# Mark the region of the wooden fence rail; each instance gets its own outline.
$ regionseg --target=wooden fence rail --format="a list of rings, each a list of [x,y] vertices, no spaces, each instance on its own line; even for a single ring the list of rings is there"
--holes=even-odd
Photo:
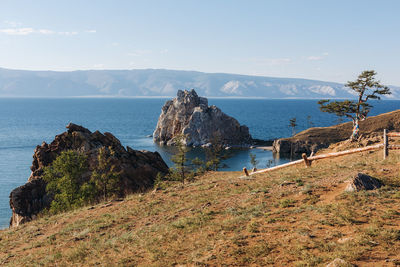
[[[336,152],[329,153],[315,156],[307,157],[305,153],[302,154],[302,159],[301,159],[280,165],[269,168],[256,171],[249,173],[247,169],[243,167],[243,170],[246,176],[274,171],[280,169],[299,164],[304,163],[306,167],[310,167],[312,162],[312,161],[340,156],[367,151],[383,148],[383,158],[386,159],[389,154],[389,150],[395,150],[400,149],[400,145],[389,145],[389,141],[388,137],[400,137],[400,132],[396,132],[388,133],[385,128],[383,135],[383,143],[366,147],[347,150],[346,151]]]
[[[384,130],[383,139],[383,146],[384,144],[383,152],[383,156],[385,160],[387,158],[389,154],[389,150],[395,150],[400,149],[400,145],[390,145],[389,142],[389,138],[387,137],[400,137],[400,132],[394,132],[388,133],[386,129]]]
[[[395,132],[387,133],[387,131],[385,128],[384,133],[386,132],[386,135],[389,137],[400,137],[400,132]]]

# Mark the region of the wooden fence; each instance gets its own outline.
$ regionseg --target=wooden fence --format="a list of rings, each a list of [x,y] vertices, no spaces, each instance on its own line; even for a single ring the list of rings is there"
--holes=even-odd
[[[389,150],[395,150],[400,149],[400,145],[390,145],[389,142],[389,138],[387,137],[400,137],[400,133],[398,132],[394,132],[388,133],[386,129],[384,130],[383,141],[383,156],[385,160],[387,158],[389,154]]]
[[[376,150],[382,148],[383,148],[383,158],[386,159],[389,154],[389,150],[394,149],[400,149],[400,145],[390,145],[388,137],[400,137],[400,132],[396,132],[388,133],[385,128],[383,135],[383,143],[366,147],[353,149],[348,150],[339,152],[335,152],[314,156],[308,157],[304,152],[302,155],[302,159],[301,159],[284,164],[265,169],[259,170],[254,170],[250,174],[247,169],[243,167],[244,174],[247,176],[273,171],[295,165],[299,164],[304,163],[306,167],[310,167],[312,162],[313,161],[323,159],[336,157],[340,156],[372,150]]]

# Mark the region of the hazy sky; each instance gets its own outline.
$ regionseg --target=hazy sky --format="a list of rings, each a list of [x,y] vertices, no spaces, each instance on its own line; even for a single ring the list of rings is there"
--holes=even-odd
[[[127,1],[117,0],[67,0],[33,0],[29,1],[9,0],[0,0],[0,67],[18,69],[41,70],[116,69],[160,68],[284,77],[297,77],[342,82],[354,79],[363,69],[375,69],[384,83],[400,86],[400,1],[378,0],[371,1],[363,0],[291,0],[260,1],[252,0],[158,0]]]

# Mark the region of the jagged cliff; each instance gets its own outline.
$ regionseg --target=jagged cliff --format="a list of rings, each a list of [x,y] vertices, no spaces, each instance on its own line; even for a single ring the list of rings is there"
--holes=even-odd
[[[199,97],[193,88],[191,91],[178,91],[177,97],[172,100],[168,101],[164,105],[155,130],[153,134],[154,141],[161,144],[175,145],[175,138],[182,133],[185,137],[184,143],[188,146],[198,146],[205,145],[216,139],[221,143],[228,146],[246,146],[251,143],[252,139],[247,126],[240,125],[238,121],[222,112],[217,106],[208,106],[208,100],[203,97]]]
[[[44,142],[41,146],[37,146],[34,152],[31,170],[32,172],[26,184],[15,189],[10,194],[10,206],[12,210],[12,217],[10,221],[10,226],[16,226],[24,222],[34,219],[37,213],[44,208],[49,206],[51,199],[46,193],[46,184],[42,177],[44,167],[50,165],[62,151],[73,150],[84,153],[88,158],[89,171],[93,170],[96,165],[98,152],[101,147],[111,147],[115,154],[113,158],[113,162],[116,167],[116,171],[121,172],[121,180],[123,191],[121,194],[144,190],[152,186],[158,173],[166,174],[168,170],[168,167],[157,152],[141,151],[134,150],[129,147],[125,149],[117,138],[110,133],[107,132],[103,134],[98,131],[92,132],[81,126],[71,123],[67,126],[68,131],[56,136],[54,140],[49,144]]]

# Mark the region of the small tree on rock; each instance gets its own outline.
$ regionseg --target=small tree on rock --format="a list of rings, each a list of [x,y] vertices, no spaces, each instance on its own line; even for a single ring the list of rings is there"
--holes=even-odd
[[[70,150],[71,151],[63,151],[52,163],[52,164],[44,168],[44,172],[43,179],[47,182],[46,191],[53,199],[51,203],[50,210],[51,213],[57,213],[73,209],[81,206],[93,200],[90,197],[94,194],[88,190],[84,189],[83,185],[86,185],[85,181],[83,177],[88,168],[87,167],[87,156],[78,152]]]
[[[351,119],[353,123],[353,130],[350,139],[355,141],[359,136],[359,121],[365,119],[373,106],[366,102],[370,99],[378,99],[379,101],[381,95],[386,95],[391,94],[390,89],[386,86],[382,85],[379,81],[375,80],[375,76],[377,73],[373,70],[366,70],[361,73],[355,81],[349,81],[345,86],[349,88],[356,93],[358,98],[357,101],[352,101],[348,100],[340,101],[320,100],[318,103],[322,112],[333,113],[340,117],[346,117]]]
[[[98,162],[97,166],[93,171],[91,177],[91,181],[94,185],[96,189],[98,196],[102,196],[104,200],[108,200],[110,197],[115,196],[119,194],[121,190],[120,179],[120,173],[116,169],[115,163],[113,165],[113,160],[115,153],[111,147],[100,147],[97,158]]]

